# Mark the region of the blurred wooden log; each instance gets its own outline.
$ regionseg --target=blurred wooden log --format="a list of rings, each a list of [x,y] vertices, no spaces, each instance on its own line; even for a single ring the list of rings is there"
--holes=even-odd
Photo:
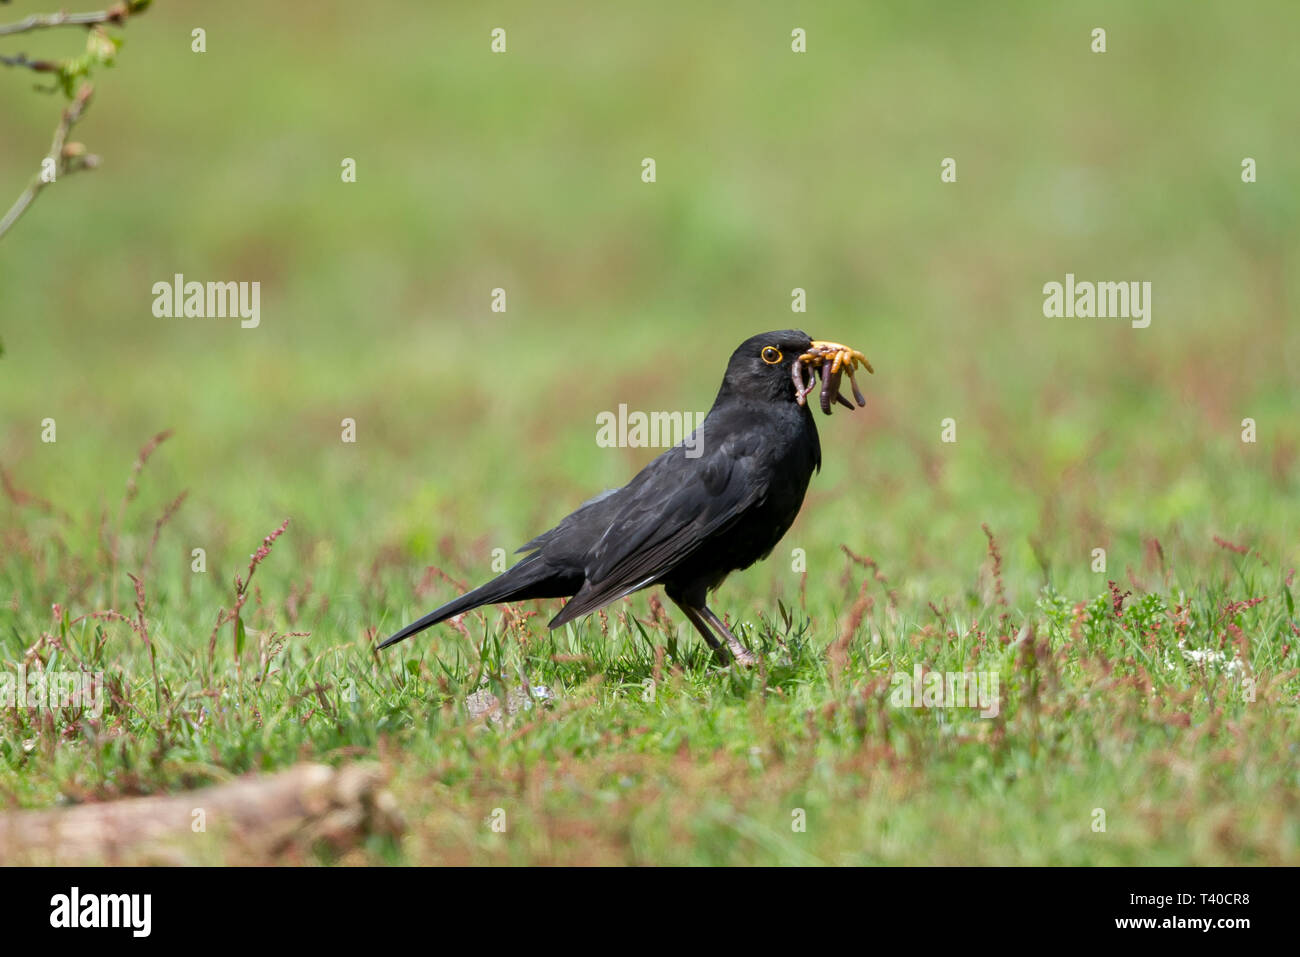
[[[245,777],[220,785],[175,795],[134,798],[48,810],[25,810],[0,814],[0,864],[251,863],[309,860],[317,848],[340,854],[372,834],[399,835],[405,826],[393,798],[385,789],[386,775],[377,764],[355,764],[339,768],[316,764],[301,764],[277,774]]]

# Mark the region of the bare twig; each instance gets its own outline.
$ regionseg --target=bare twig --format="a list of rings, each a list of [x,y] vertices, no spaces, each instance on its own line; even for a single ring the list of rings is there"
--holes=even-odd
[[[72,128],[82,117],[93,94],[93,86],[88,83],[82,86],[63,113],[46,160],[53,160],[56,176],[49,181],[40,173],[36,174],[22,194],[0,221],[0,239],[14,225],[43,189],[62,175],[93,167],[98,163],[98,158],[86,153],[80,144],[68,144],[67,139]]]
[[[0,26],[0,36],[10,35],[63,26],[91,26],[104,23],[122,24],[131,14],[140,12],[150,5],[151,0],[124,0],[105,10],[80,13],[71,13],[61,12],[49,14],[33,14],[20,21]]]
[[[37,72],[56,72],[60,69],[60,65],[57,61],[43,60],[30,60],[23,52],[13,56],[0,55],[0,64],[12,67],[24,67]]]
[[[56,129],[53,144],[43,163],[42,168],[0,220],[0,239],[6,234],[23,214],[43,188],[63,175],[98,166],[98,157],[88,153],[82,144],[67,142],[69,131],[82,117],[94,92],[90,82],[83,82],[73,94],[73,87],[79,78],[88,78],[92,67],[111,65],[118,42],[107,35],[100,25],[108,24],[123,26],[129,18],[144,12],[151,6],[153,0],[119,0],[105,10],[79,13],[63,12],[31,15],[22,20],[0,26],[0,38],[59,26],[78,26],[88,29],[88,53],[82,58],[65,61],[29,59],[26,54],[0,55],[0,65],[28,69],[35,72],[58,74],[60,82],[54,89],[62,89],[71,100]]]

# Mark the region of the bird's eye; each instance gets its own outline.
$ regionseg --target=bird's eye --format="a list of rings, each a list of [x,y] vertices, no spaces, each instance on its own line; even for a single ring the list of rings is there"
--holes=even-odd
[[[772,346],[766,346],[761,353],[761,357],[766,364],[777,364],[782,361],[782,353],[776,348]]]

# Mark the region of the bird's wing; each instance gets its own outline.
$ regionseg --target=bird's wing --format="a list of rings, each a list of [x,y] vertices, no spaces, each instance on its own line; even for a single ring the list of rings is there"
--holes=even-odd
[[[585,583],[552,622],[552,628],[578,617],[649,584],[675,567],[711,537],[723,531],[766,495],[767,482],[760,479],[748,436],[733,434],[699,458],[688,458],[680,445],[649,464],[629,485],[618,491],[608,520],[587,553],[585,563]]]

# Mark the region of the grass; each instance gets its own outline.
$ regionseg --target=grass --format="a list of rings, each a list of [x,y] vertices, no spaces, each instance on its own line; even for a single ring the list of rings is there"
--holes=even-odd
[[[45,192],[0,249],[0,655],[7,664],[104,670],[112,693],[101,717],[0,708],[0,797],[19,808],[182,790],[303,760],[384,762],[409,825],[405,835],[347,852],[345,863],[1300,863],[1296,567],[1300,562],[1296,198],[1297,152],[1284,91],[1298,86],[1290,5],[1168,4],[1069,9],[1022,3],[988,15],[898,5],[805,16],[809,54],[788,54],[789,16],[778,7],[671,5],[656,13],[505,6],[511,53],[493,60],[481,14],[378,4],[364,30],[346,4],[322,4],[312,21],[235,4],[209,26],[209,54],[189,53],[190,17],[162,3],[137,20],[78,133],[106,162]],[[376,656],[374,640],[492,573],[493,563],[599,490],[626,482],[654,450],[598,448],[595,415],[608,409],[706,410],[729,351],[750,333],[793,324],[862,349],[875,364],[866,410],[819,419],[825,458],[799,520],[768,561],[730,577],[711,604],[764,653],[759,672],[720,670],[671,606],[647,592],[555,633],[544,629],[556,602],[483,611]],[[262,326],[152,318],[150,286],[180,272],[197,279],[262,281]],[[1153,282],[1153,325],[1043,319],[1041,287],[1064,276]],[[997,675],[1000,710],[899,706],[894,680],[915,670]],[[0,180],[19,188],[48,144],[56,101],[14,88]],[[1108,26],[1110,53],[1086,52],[1095,22]],[[534,705],[490,717],[484,701],[522,699]],[[358,158],[358,184],[338,182],[340,157]],[[939,183],[941,157],[958,158],[958,183]],[[1244,155],[1259,159],[1259,182],[1239,182]],[[809,313],[789,313],[793,287],[808,289]],[[645,155],[659,160],[655,186],[638,179]],[[509,289],[508,313],[488,310],[496,286]],[[489,389],[476,378],[486,358],[500,364]],[[340,441],[342,419],[356,419],[357,442]]]
[[[17,805],[37,806],[188,788],[243,772],[276,769],[305,757],[335,761],[371,756],[387,763],[411,827],[402,841],[380,840],[349,858],[371,862],[652,863],[1293,863],[1297,856],[1294,572],[1232,542],[1211,543],[1190,576],[1155,544],[1140,581],[1065,596],[1049,583],[1023,594],[1006,582],[997,538],[986,529],[986,553],[971,555],[968,592],[922,599],[901,592],[874,560],[848,551],[820,582],[799,581],[769,612],[748,617],[740,627],[764,660],[759,670],[719,669],[689,629],[640,597],[566,628],[547,633],[533,603],[469,615],[460,626],[379,656],[372,650],[373,626],[345,639],[323,640],[343,603],[382,608],[381,595],[403,576],[380,566],[349,595],[284,569],[292,523],[281,539],[268,538],[217,605],[195,610],[193,572],[145,574],[118,614],[74,614],[88,595],[68,594],[43,621],[3,635],[5,657],[50,669],[104,671],[109,699],[102,715],[7,710],[0,782]],[[7,570],[27,569],[28,579],[6,584],[41,596],[81,578],[87,592],[111,586],[94,568],[137,562],[169,528],[133,518],[129,492],[121,509],[129,527],[108,529],[100,549],[82,555],[49,530],[63,520],[47,517],[44,536],[9,535]],[[981,718],[977,708],[900,707],[891,675],[923,671],[996,674],[1001,692],[997,716]],[[426,574],[414,592],[431,605],[477,569],[456,567]],[[529,705],[483,714],[486,690],[498,703],[523,687]],[[207,617],[212,637],[194,641],[181,619]],[[505,834],[490,828],[493,813],[505,812]]]

